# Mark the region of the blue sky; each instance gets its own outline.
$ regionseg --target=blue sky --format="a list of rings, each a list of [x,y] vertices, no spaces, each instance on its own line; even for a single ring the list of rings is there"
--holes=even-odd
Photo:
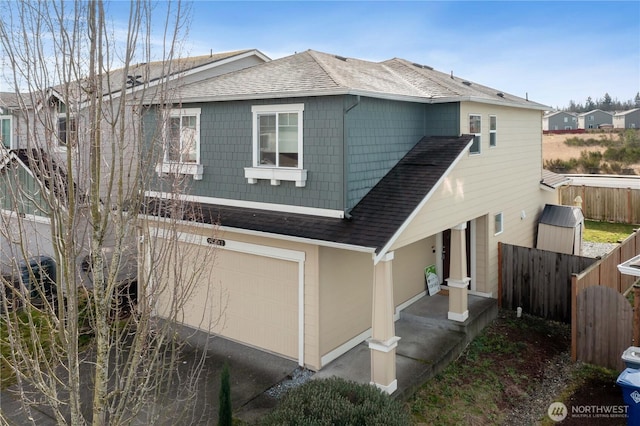
[[[189,55],[245,48],[257,48],[274,59],[309,49],[375,61],[398,57],[430,66],[523,97],[528,93],[530,99],[552,106],[566,107],[571,99],[583,103],[587,97],[600,98],[607,92],[622,101],[632,99],[640,89],[640,1],[582,1],[562,2],[520,1],[470,2],[448,1],[439,2],[327,1],[237,2],[195,1],[192,6],[193,15],[187,46]]]
[[[520,96],[554,107],[564,107],[572,100],[583,103],[589,95],[595,99],[602,98],[607,91],[612,98],[622,101],[631,100],[640,89],[640,1],[481,1],[397,2],[375,1],[226,1],[196,0],[190,3],[190,21],[182,55],[195,55],[249,48],[259,49],[273,59],[310,49],[367,60],[378,61],[396,57],[431,66],[438,70]],[[125,1],[108,2],[107,11],[115,21],[115,34],[125,28],[129,3]],[[157,28],[162,28],[164,0],[158,0]]]

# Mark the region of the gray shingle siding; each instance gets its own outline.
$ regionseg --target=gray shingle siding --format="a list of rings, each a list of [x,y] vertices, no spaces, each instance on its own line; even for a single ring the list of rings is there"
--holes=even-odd
[[[205,168],[202,179],[189,182],[188,191],[190,195],[340,210],[352,208],[424,135],[458,136],[459,104],[430,105],[361,97],[359,104],[346,113],[344,112],[356,102],[355,96],[325,96],[317,97],[245,101],[214,102],[203,104],[184,104],[182,108],[201,108],[200,142],[201,162]],[[304,103],[303,137],[304,143],[303,163],[308,175],[305,188],[296,187],[293,182],[282,181],[279,186],[274,186],[267,180],[259,180],[257,184],[248,184],[243,168],[252,166],[252,105]],[[146,117],[145,129],[154,129],[153,116]],[[153,178],[152,189],[163,190],[158,179]],[[343,161],[345,147],[348,157],[346,165]],[[346,131],[346,148],[342,143]],[[347,178],[345,186],[343,177],[346,171]]]

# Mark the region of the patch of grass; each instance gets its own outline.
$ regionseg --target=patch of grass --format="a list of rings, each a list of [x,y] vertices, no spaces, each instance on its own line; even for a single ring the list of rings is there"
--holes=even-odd
[[[615,141],[603,134],[601,134],[599,138],[585,138],[572,137],[565,139],[564,143],[569,146],[600,146],[607,147],[611,146],[616,143]]]
[[[566,325],[547,321],[527,315],[517,319],[514,313],[502,311],[498,319],[473,340],[459,358],[439,374],[424,384],[408,402],[414,422],[422,424],[452,425],[467,424],[499,424],[503,422],[510,408],[524,399],[530,398],[529,392],[544,367],[546,353],[538,352],[541,341],[561,342],[558,347],[546,345],[552,355],[567,349],[569,329]]]
[[[638,226],[634,225],[615,223],[597,221],[585,220],[585,229],[583,233],[583,239],[588,242],[605,243],[616,243],[619,241],[623,240],[633,233],[634,228],[635,230]]]

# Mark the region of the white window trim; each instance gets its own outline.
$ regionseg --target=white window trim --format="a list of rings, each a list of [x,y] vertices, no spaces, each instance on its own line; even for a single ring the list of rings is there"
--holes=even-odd
[[[307,172],[303,167],[303,121],[304,103],[296,104],[258,105],[252,106],[252,167],[245,167],[245,177],[249,184],[256,184],[260,180],[269,180],[272,185],[280,185],[280,181],[293,181],[297,187],[305,187],[307,178]],[[258,115],[268,113],[298,113],[298,166],[294,168],[286,167],[263,166],[259,164],[259,138]]]
[[[482,114],[470,113],[468,117],[469,133],[473,135],[475,140],[475,137],[479,137],[480,139],[478,146],[478,151],[476,152],[472,152],[470,146],[469,151],[469,155],[480,155],[482,152]],[[479,117],[480,119],[480,133],[471,133],[471,129],[470,122],[472,117]]]
[[[489,115],[489,148],[493,148],[497,147],[497,116],[495,115]],[[495,119],[496,127],[493,131],[491,128],[491,119],[493,118]],[[494,141],[495,141],[492,145],[491,138],[492,135],[494,135]]]
[[[0,115],[0,121],[5,120],[9,120],[9,129],[10,127],[9,134],[9,143],[7,149],[11,150],[12,149],[18,148],[14,146],[14,137],[13,120],[13,116],[11,115],[3,114],[5,115]],[[3,142],[3,147],[4,145],[4,140]],[[0,130],[1,132],[1,127]]]
[[[201,108],[184,108],[180,109],[171,109],[166,112],[163,128],[163,155],[162,162],[156,165],[156,173],[160,176],[171,174],[184,175],[191,175],[194,180],[202,180],[204,167],[201,162],[201,142],[200,138],[201,116]],[[167,127],[169,122],[169,118],[174,117],[180,117],[184,116],[196,116],[196,163],[168,161],[166,157],[166,142]]]
[[[494,237],[495,236],[502,234],[504,231],[504,216],[503,212],[500,212],[494,215],[494,228],[496,224],[496,220],[499,216],[500,220],[500,229],[494,229]]]

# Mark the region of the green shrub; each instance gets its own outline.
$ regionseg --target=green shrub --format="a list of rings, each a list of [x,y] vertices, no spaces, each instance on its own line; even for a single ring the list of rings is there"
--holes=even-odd
[[[264,425],[391,425],[410,425],[411,421],[408,413],[400,402],[371,385],[365,385],[337,378],[312,380],[288,392],[276,408],[262,420]]]

